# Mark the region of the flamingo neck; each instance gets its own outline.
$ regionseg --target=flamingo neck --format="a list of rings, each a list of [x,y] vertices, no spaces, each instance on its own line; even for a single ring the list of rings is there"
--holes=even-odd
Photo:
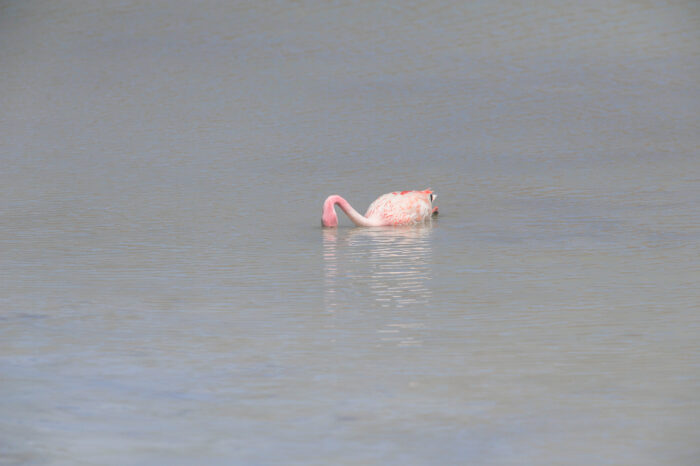
[[[376,226],[375,222],[371,221],[356,211],[345,199],[338,195],[330,195],[324,203],[322,222],[323,226],[330,227],[337,227],[338,221],[334,206],[337,204],[346,214],[355,225],[360,226]]]

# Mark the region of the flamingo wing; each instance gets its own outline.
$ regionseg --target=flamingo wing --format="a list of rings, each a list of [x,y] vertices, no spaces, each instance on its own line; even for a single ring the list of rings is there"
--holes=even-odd
[[[432,204],[431,190],[425,190],[423,191],[404,191],[388,193],[381,196],[370,205],[365,215],[368,218],[381,220],[385,225],[401,225],[419,223],[431,217],[433,211]]]

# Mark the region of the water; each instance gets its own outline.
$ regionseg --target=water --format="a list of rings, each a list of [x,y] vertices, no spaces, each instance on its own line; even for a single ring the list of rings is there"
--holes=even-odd
[[[698,459],[700,371],[700,259],[699,133],[700,11],[696,2],[541,2],[518,5],[492,2],[417,3],[104,2],[5,2],[0,7],[0,464],[691,464]],[[361,212],[384,191],[429,188],[436,190],[441,214],[433,224],[418,228],[356,229],[342,216],[337,232],[320,229],[321,204],[328,194],[342,194]]]

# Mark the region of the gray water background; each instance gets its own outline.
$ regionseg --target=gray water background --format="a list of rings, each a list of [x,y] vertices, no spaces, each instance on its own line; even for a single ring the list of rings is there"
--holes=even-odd
[[[0,464],[696,464],[700,453],[700,130],[700,4],[693,1],[381,2],[63,1],[0,2]],[[360,211],[384,191],[430,188],[437,192],[440,218],[422,228],[357,229],[343,216],[337,232],[320,229],[321,204],[328,194],[342,194]]]

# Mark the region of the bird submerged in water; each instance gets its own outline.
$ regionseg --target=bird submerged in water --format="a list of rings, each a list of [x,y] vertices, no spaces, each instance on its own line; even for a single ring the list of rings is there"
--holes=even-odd
[[[421,191],[404,191],[387,193],[376,199],[369,207],[364,216],[355,210],[345,199],[338,195],[331,195],[325,201],[323,206],[322,225],[326,227],[338,227],[338,219],[335,209],[336,203],[357,226],[383,226],[410,225],[424,222],[438,213],[438,208],[433,206],[433,201],[438,197],[429,189]]]

